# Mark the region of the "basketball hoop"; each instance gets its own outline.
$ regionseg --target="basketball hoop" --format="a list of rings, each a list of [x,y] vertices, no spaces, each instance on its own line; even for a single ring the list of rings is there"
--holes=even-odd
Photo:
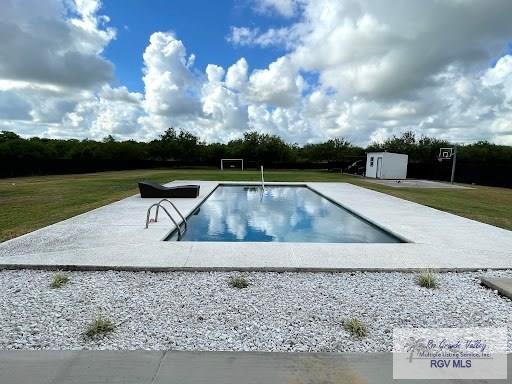
[[[452,158],[454,154],[454,149],[452,148],[440,148],[439,154],[437,158],[439,162],[442,162],[444,160],[448,160]]]
[[[452,184],[454,183],[455,171],[457,156],[457,148],[455,147],[451,147],[449,148],[440,148],[439,154],[437,158],[440,163],[445,160],[448,160],[452,159],[452,165],[451,176],[450,180]]]

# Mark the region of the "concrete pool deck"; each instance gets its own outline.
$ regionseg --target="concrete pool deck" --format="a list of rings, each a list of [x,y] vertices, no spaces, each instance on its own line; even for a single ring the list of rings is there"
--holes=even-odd
[[[162,241],[173,229],[172,222],[161,213],[158,223],[151,223],[148,229],[144,229],[147,208],[160,199],[142,199],[136,195],[63,221],[0,244],[0,268],[32,268],[92,270],[112,269],[127,270],[152,270],[157,271],[178,270],[343,271],[357,270],[378,271],[403,271],[427,269],[446,270],[512,269],[512,232],[346,183],[329,183],[306,182],[302,183],[267,183],[267,185],[305,185],[386,230],[408,241],[407,243],[367,244],[320,243],[182,242]],[[178,208],[187,216],[220,184],[259,184],[243,182],[191,181],[187,179],[186,184],[196,183],[201,185],[200,197],[195,199],[173,199]],[[184,182],[176,181],[167,185],[178,185]]]

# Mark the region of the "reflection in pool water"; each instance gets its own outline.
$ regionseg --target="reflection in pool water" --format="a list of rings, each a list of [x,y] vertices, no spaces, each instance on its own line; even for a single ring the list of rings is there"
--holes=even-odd
[[[393,243],[401,241],[388,233],[372,225],[306,187],[296,186],[267,186],[264,191],[261,187],[236,186],[220,185],[188,219],[188,229],[181,241],[222,241],[287,242],[338,243]],[[174,232],[167,240],[176,240],[178,233]]]

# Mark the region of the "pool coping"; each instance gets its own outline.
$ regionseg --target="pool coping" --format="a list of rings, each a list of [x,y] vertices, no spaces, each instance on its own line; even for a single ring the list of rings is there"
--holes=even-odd
[[[142,199],[136,195],[74,217],[0,244],[0,269],[32,268],[36,269],[158,271],[296,271],[319,272],[354,271],[414,271],[428,269],[440,271],[471,271],[487,269],[512,269],[512,232],[434,209],[371,190],[345,183],[297,182],[275,182],[266,185],[305,185],[321,195],[377,226],[410,242],[408,243],[357,244],[342,243],[186,242],[161,241],[172,230],[169,219],[163,218],[144,230],[145,214],[148,206],[160,199]],[[260,183],[224,181],[194,181],[186,180],[186,184],[195,183],[202,185],[199,199],[177,199],[173,200],[186,217],[198,207],[218,184],[258,185]],[[168,185],[180,184],[184,181],[174,181]]]

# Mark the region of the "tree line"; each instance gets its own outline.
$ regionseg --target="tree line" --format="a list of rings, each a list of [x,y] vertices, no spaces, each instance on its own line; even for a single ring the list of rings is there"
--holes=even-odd
[[[138,142],[133,140],[117,141],[113,136],[108,136],[101,141],[70,139],[53,139],[34,137],[25,139],[12,132],[2,131],[0,135],[0,154],[1,158],[18,159],[32,159],[36,160],[49,159],[100,160],[144,160],[194,162],[208,164],[218,164],[221,158],[243,158],[248,161],[259,161],[269,164],[285,162],[299,162],[336,161],[348,156],[364,156],[365,152],[363,148],[355,146],[344,139],[334,139],[318,144],[307,144],[303,146],[286,143],[278,136],[253,132],[247,132],[241,138],[225,143],[204,143],[196,136],[189,132],[169,128],[156,139],[149,142]]]
[[[119,141],[110,135],[100,141],[71,139],[23,138],[15,133],[6,131],[0,132],[0,177],[36,174],[90,172],[107,170],[178,166],[219,166],[221,158],[243,158],[246,165],[282,168],[329,168],[344,170],[358,161],[358,168],[364,172],[365,157],[367,152],[381,151],[409,154],[409,176],[418,178],[445,179],[449,173],[449,161],[441,164],[436,161],[440,148],[454,146],[450,142],[427,136],[418,137],[411,131],[398,136],[393,136],[380,143],[372,143],[365,148],[354,145],[344,138],[335,138],[319,143],[301,145],[286,142],[276,135],[247,132],[240,138],[224,143],[205,143],[190,132],[168,128],[162,135],[149,142],[139,142],[132,140]],[[512,186],[510,179],[512,174],[512,146],[498,145],[484,141],[458,146],[458,173],[464,181],[493,185]]]
[[[418,137],[412,132],[406,132],[399,136],[394,136],[380,143],[372,143],[365,148],[354,145],[344,138],[333,138],[321,143],[300,145],[293,143],[286,143],[279,136],[247,131],[241,138],[224,143],[205,143],[190,132],[169,128],[156,139],[149,142],[139,142],[132,140],[118,141],[110,135],[101,141],[71,139],[23,138],[13,132],[5,131],[0,132],[0,159],[27,159],[40,160],[49,159],[110,160],[131,161],[136,160],[183,161],[217,165],[221,158],[242,158],[248,161],[258,161],[266,164],[304,162],[335,162],[353,158],[364,157],[367,152],[384,151],[408,154],[411,162],[430,162],[435,161],[440,148],[454,146],[450,142],[427,136]],[[472,144],[458,145],[458,158],[477,161],[512,162],[512,146],[498,145],[483,140]]]

